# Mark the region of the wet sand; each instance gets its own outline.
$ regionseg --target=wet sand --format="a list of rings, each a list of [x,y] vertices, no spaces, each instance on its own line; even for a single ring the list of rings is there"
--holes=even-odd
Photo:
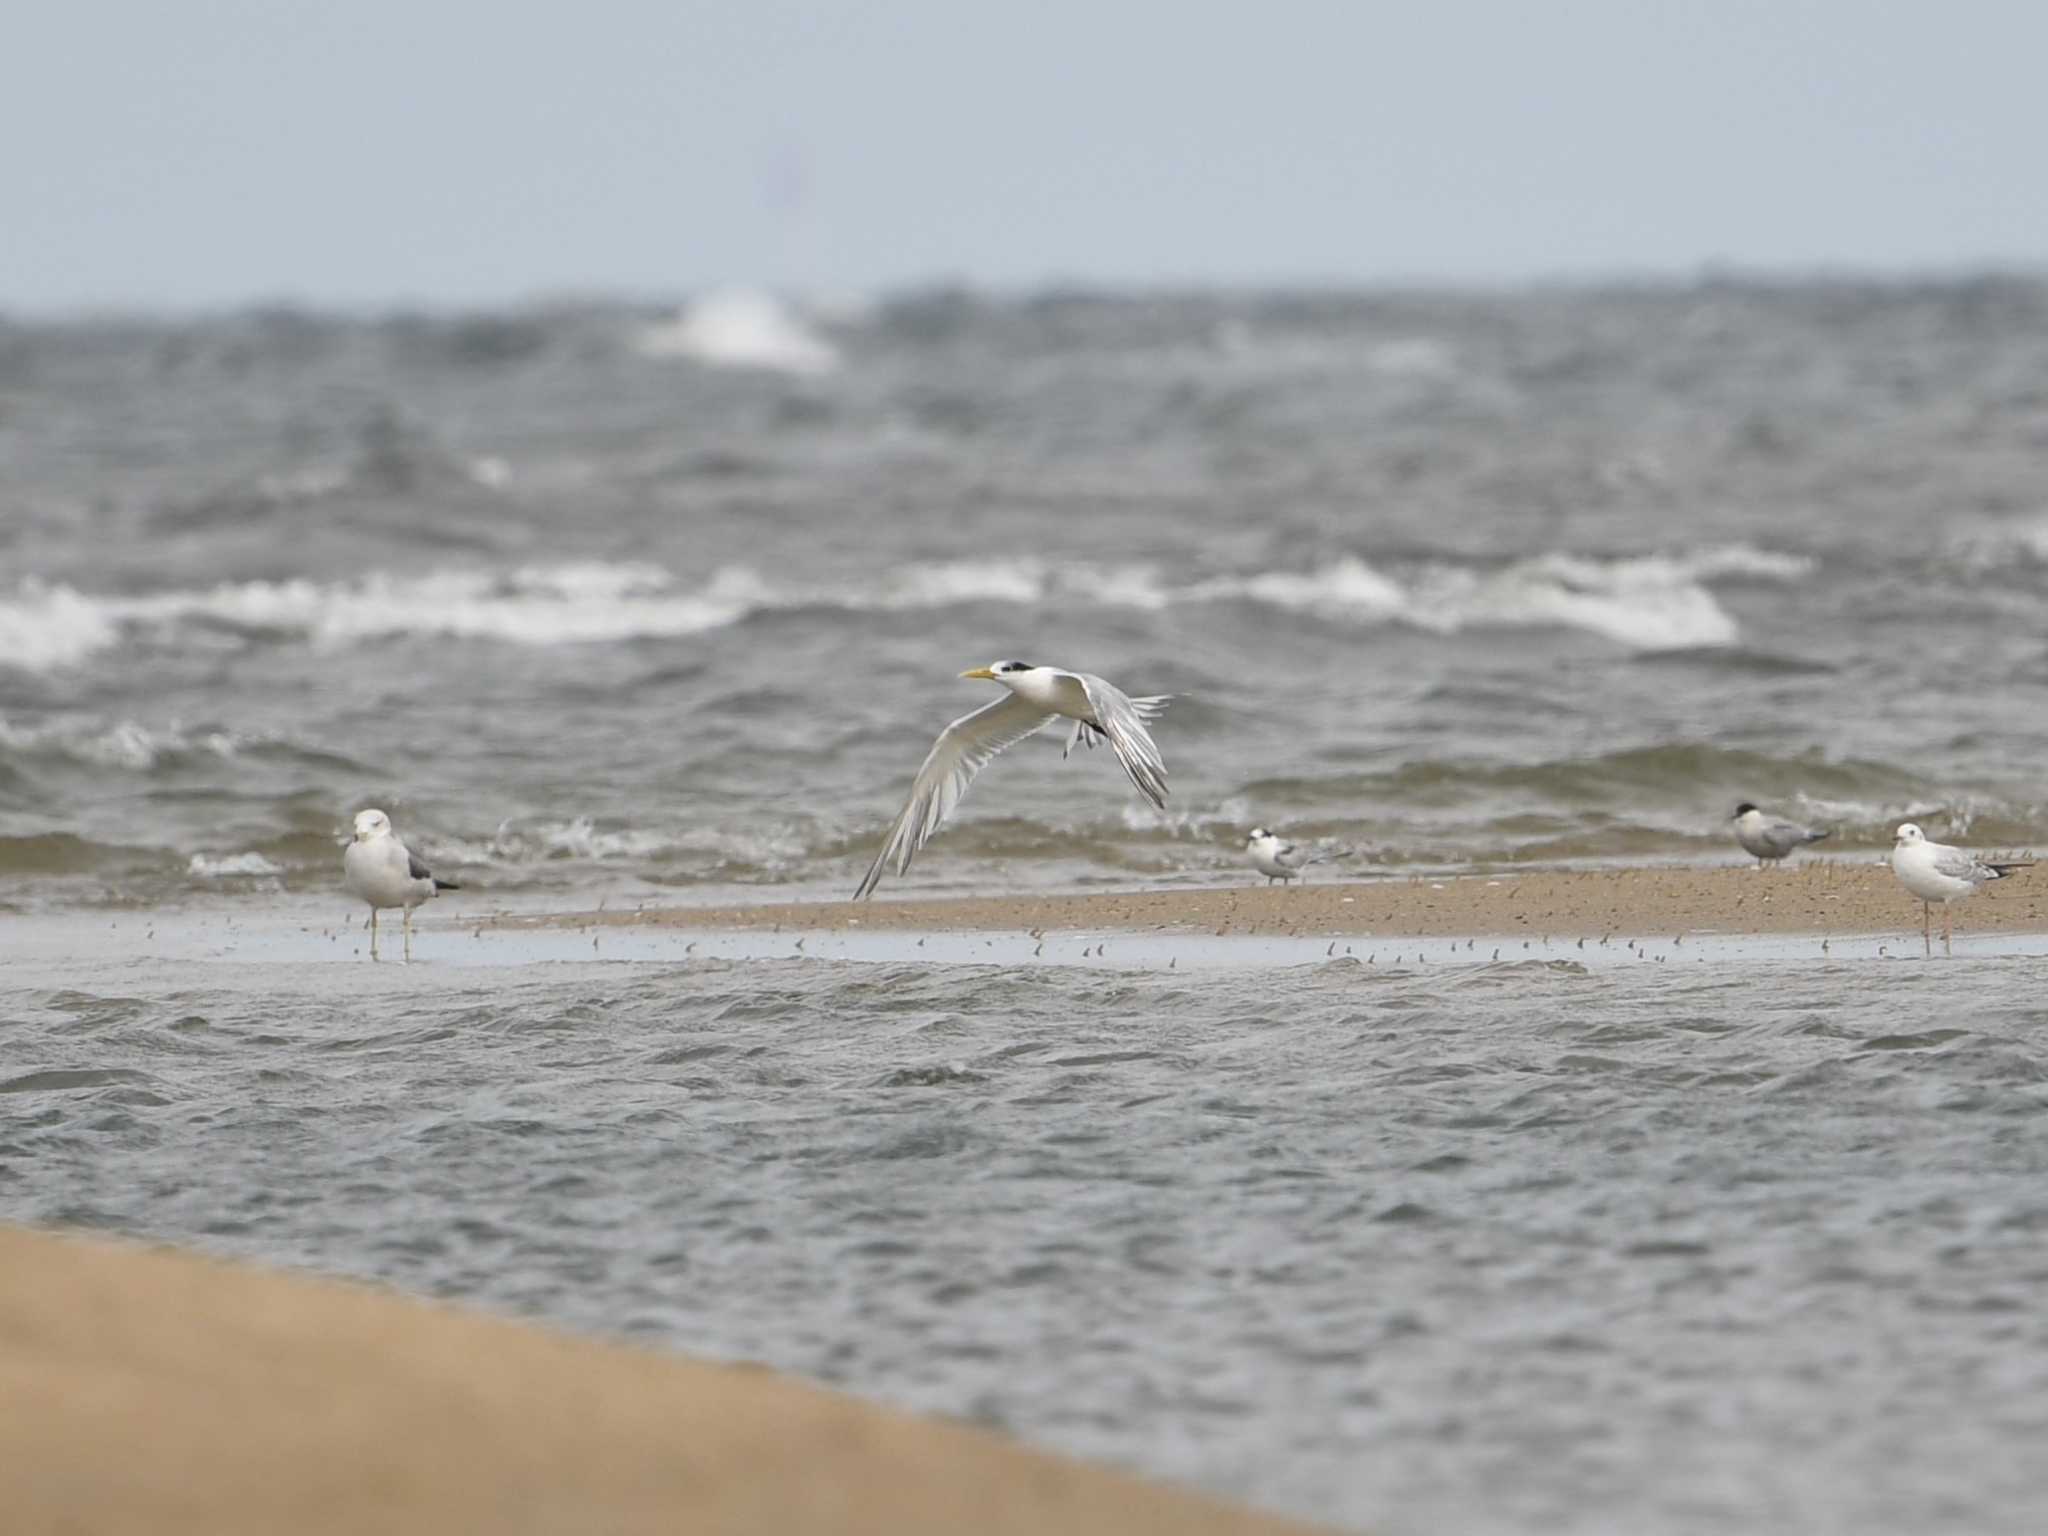
[[[1309,1529],[1027,1450],[984,1431],[897,1414],[757,1369],[705,1364],[570,1336],[339,1283],[251,1269],[180,1253],[0,1227],[0,1499],[9,1532],[235,1536],[239,1533],[688,1532],[786,1536],[826,1532],[1243,1533],[1303,1532]]]
[[[1814,859],[1760,872],[1755,867],[1659,867],[1398,878],[1353,882],[1139,890],[1127,892],[683,907],[569,915],[550,920],[579,926],[640,924],[695,929],[1036,932],[1162,932],[1215,935],[1429,937],[1500,936],[1598,939],[1605,936],[1920,934],[1922,906],[1873,860]],[[1952,909],[1957,934],[2048,930],[2048,867],[1993,884]]]

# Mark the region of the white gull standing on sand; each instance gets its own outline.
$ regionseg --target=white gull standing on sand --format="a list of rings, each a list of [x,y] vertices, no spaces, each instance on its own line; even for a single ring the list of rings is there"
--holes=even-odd
[[[1943,935],[1945,947],[1950,943],[1952,930],[1951,903],[1974,894],[1980,886],[2031,866],[2026,862],[1988,863],[1957,847],[1928,841],[1919,825],[1905,822],[1897,828],[1890,863],[1895,874],[1908,891],[1923,902],[1923,936],[1931,947],[1931,903],[1938,901],[1943,905]]]
[[[347,889],[370,906],[371,958],[377,959],[377,915],[380,908],[402,907],[403,956],[410,960],[411,916],[413,908],[444,890],[460,890],[459,883],[435,879],[429,868],[396,837],[385,812],[373,808],[360,811],[354,819],[353,836],[344,853],[344,879]]]
[[[961,677],[994,681],[1008,689],[1006,696],[952,722],[938,737],[914,779],[909,800],[855,894],[856,901],[870,895],[886,869],[902,877],[917,851],[936,833],[965,794],[975,775],[1001,752],[1061,716],[1074,722],[1063,756],[1079,744],[1090,747],[1106,739],[1134,786],[1161,810],[1167,798],[1166,766],[1145,725],[1165,710],[1169,696],[1131,697],[1098,676],[1006,659],[961,673]]]

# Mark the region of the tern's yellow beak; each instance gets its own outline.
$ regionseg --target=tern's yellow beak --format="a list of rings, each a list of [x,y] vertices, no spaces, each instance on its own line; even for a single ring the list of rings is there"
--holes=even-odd
[[[985,666],[965,671],[959,675],[964,679],[974,679],[995,680],[995,674],[991,668]]]

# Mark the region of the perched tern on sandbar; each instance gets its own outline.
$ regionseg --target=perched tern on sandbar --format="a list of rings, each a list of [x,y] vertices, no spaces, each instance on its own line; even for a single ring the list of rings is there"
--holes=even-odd
[[[1247,858],[1254,868],[1268,877],[1269,885],[1275,881],[1290,882],[1300,877],[1304,866],[1315,858],[1309,850],[1283,840],[1268,830],[1258,826],[1248,834],[1245,846]]]
[[[1823,840],[1832,835],[1830,830],[1817,830],[1780,819],[1768,819],[1754,803],[1744,802],[1736,807],[1732,822],[1735,838],[1742,847],[1759,861],[1759,870],[1765,868],[1769,862],[1782,861],[1801,846]]]
[[[1145,725],[1164,711],[1170,696],[1131,697],[1098,676],[1008,659],[961,673],[962,678],[993,680],[1008,690],[1004,697],[951,723],[939,736],[914,779],[909,800],[855,894],[856,901],[870,896],[886,869],[900,877],[906,873],[916,852],[938,831],[965,794],[976,774],[1001,752],[1061,716],[1074,722],[1063,757],[1078,744],[1090,747],[1105,739],[1135,787],[1162,810],[1167,799],[1166,766]]]
[[[411,914],[414,907],[443,891],[461,889],[458,883],[436,879],[428,867],[394,835],[388,815],[379,809],[365,809],[354,817],[352,840],[345,846],[344,877],[346,888],[370,906],[371,958],[378,958],[377,914],[380,908],[402,907],[403,953],[410,960]]]
[[[1931,903],[1938,901],[1943,905],[1944,945],[1950,944],[1952,929],[1951,903],[1973,894],[1980,886],[2031,866],[2027,862],[1986,863],[1961,848],[1927,841],[1921,828],[1911,822],[1898,826],[1890,861],[1893,871],[1905,888],[1923,902],[1923,937],[1931,947]]]

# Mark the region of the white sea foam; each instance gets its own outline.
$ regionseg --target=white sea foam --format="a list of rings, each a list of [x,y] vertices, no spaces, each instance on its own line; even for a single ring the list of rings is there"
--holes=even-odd
[[[1037,603],[1062,598],[1085,599],[1105,606],[1158,610],[1175,600],[1152,567],[1138,565],[1102,567],[1055,564],[1028,558],[928,563],[909,566],[891,576],[879,590],[847,589],[817,592],[806,601],[855,609],[914,609],[977,602]]]
[[[258,852],[247,851],[238,854],[222,855],[193,854],[188,862],[188,875],[197,879],[275,878],[285,872],[283,868]]]
[[[498,862],[519,864],[560,860],[582,861],[651,860],[676,851],[675,840],[661,833],[643,828],[601,828],[587,815],[561,820],[540,819],[522,822],[509,820],[499,826],[488,843],[477,848],[456,849],[460,862]]]
[[[1241,796],[1231,796],[1209,806],[1178,807],[1162,810],[1142,801],[1126,800],[1117,807],[1117,818],[1126,830],[1137,833],[1165,833],[1174,838],[1204,838],[1216,828],[1233,829],[1249,827],[1253,820],[1249,802]]]
[[[1665,561],[1671,570],[1693,580],[1745,577],[1782,582],[1795,581],[1811,573],[1817,564],[1812,557],[1789,552],[1761,549],[1745,543],[1706,546],[1693,552],[1672,556],[1646,557],[1652,561]],[[1622,561],[1623,565],[1643,563],[1639,561]]]
[[[505,572],[446,571],[411,577],[377,572],[352,582],[244,582],[131,596],[97,596],[60,585],[25,584],[12,597],[0,598],[0,659],[36,672],[79,662],[116,644],[126,632],[164,630],[188,621],[206,621],[247,631],[300,636],[325,647],[390,636],[438,636],[485,639],[538,646],[685,635],[722,627],[778,600],[764,583],[744,567],[721,570],[696,589],[683,589],[668,572],[650,565],[588,562]],[[20,630],[21,644],[6,643]]]
[[[1559,627],[1583,629],[1642,651],[1731,645],[1739,635],[1736,623],[1707,588],[1662,559],[1600,561],[1564,556],[1541,556],[1486,573],[1440,567],[1424,577],[1403,617],[1422,627],[1448,633],[1470,628]]]
[[[1944,543],[1948,552],[1969,570],[1980,572],[2008,566],[2016,562],[2031,566],[2048,561],[2048,514],[2024,520],[1980,521],[1951,535]]]
[[[873,596],[857,595],[843,605],[855,607],[877,606],[892,609],[914,609],[980,601],[1026,604],[1041,601],[1047,593],[1048,571],[1043,562],[1027,559],[923,563],[909,566],[894,574],[880,593]],[[823,602],[833,600],[820,594]]]
[[[433,855],[452,864],[519,868],[550,864],[629,863],[644,866],[680,861],[696,865],[711,861],[763,869],[794,868],[813,853],[813,841],[795,824],[750,822],[729,827],[708,824],[602,825],[589,815],[561,818],[508,818],[485,840],[466,840],[444,836],[435,840]]]
[[[120,619],[106,600],[84,595],[65,585],[48,585],[31,577],[22,583],[11,598],[0,600],[0,664],[10,664],[26,671],[39,672],[77,663],[117,642]]]
[[[173,725],[154,729],[130,719],[109,721],[96,716],[68,716],[33,725],[17,725],[0,716],[0,749],[28,756],[44,756],[97,766],[144,773],[169,754],[206,753],[219,758],[234,757],[240,743],[226,733],[213,731],[191,734]]]
[[[1409,595],[1401,586],[1356,557],[1348,555],[1308,572],[1275,571],[1206,580],[1180,590],[1179,600],[1197,602],[1242,599],[1331,618],[1383,620],[1404,616],[1412,604]]]
[[[1729,645],[1738,637],[1738,626],[1704,583],[1737,576],[1789,582],[1812,568],[1806,558],[1733,544],[1672,556],[1598,558],[1551,553],[1493,568],[1435,562],[1399,580],[1350,555],[1305,572],[1265,572],[1198,583],[1177,594],[1185,601],[1249,600],[1329,619],[1368,623],[1398,622],[1439,633],[1505,627],[1561,627],[1587,630],[1636,649],[1657,650]]]
[[[774,581],[746,566],[725,566],[694,583],[647,563],[577,562],[504,571],[444,570],[415,575],[374,572],[349,582],[245,582],[133,595],[97,595],[30,579],[0,598],[0,661],[37,672],[77,664],[133,635],[155,639],[193,622],[333,647],[400,636],[465,638],[538,646],[679,637],[719,629],[759,613],[821,606],[863,611],[916,611],[961,604],[1037,605],[1062,601],[1145,611],[1239,601],[1349,624],[1404,624],[1437,633],[1508,627],[1562,627],[1586,630],[1641,650],[1732,644],[1739,629],[1707,584],[1722,579],[1794,581],[1811,568],[1804,558],[1736,545],[1671,555],[1609,558],[1548,554],[1500,566],[1433,562],[1390,573],[1349,554],[1307,569],[1258,571],[1174,584],[1154,566],[1070,564],[1023,558],[918,563],[879,580]]]
[[[829,373],[840,367],[840,353],[775,296],[759,289],[736,287],[710,291],[690,301],[670,320],[648,328],[638,337],[637,348],[646,356],[686,358],[713,367],[749,368],[811,378]]]

